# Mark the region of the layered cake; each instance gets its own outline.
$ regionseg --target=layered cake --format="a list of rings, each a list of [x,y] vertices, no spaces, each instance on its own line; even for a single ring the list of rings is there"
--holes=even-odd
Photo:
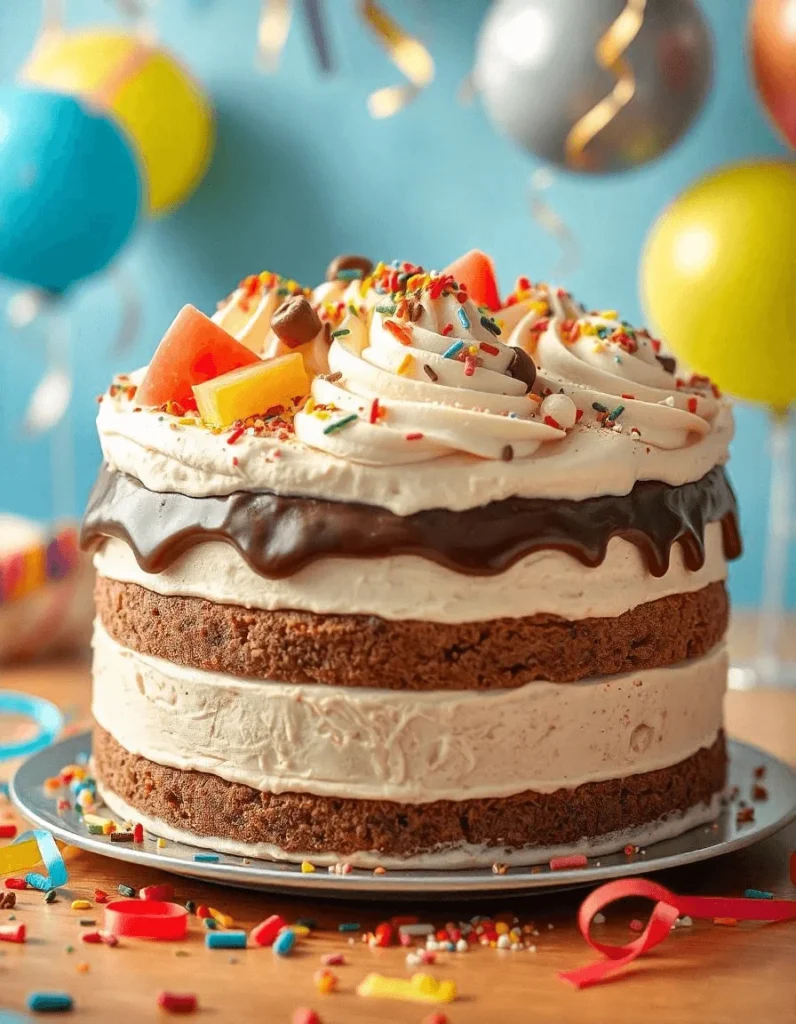
[[[109,808],[163,836],[230,853],[332,865],[447,866],[531,863],[570,851],[595,854],[675,835],[717,816],[727,768],[721,710],[726,682],[727,560],[740,553],[734,497],[723,469],[732,432],[731,409],[707,379],[681,373],[658,340],[607,310],[587,312],[566,292],[520,279],[510,297],[500,299],[488,258],[473,252],[441,274],[401,262],[374,265],[361,257],[338,257],[314,292],[272,273],[246,279],[210,320],[189,306],[180,313],[145,370],[116,379],[101,401],[98,422],[104,462],[86,517],[82,542],[95,551],[97,616],[94,643],[94,772]]]

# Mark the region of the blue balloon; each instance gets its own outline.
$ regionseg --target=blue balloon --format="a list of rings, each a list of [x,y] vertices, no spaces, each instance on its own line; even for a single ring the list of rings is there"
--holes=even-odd
[[[77,98],[19,85],[0,86],[0,275],[59,294],[72,284],[103,269],[123,247],[136,224],[142,197],[141,182],[134,153],[119,128],[105,116],[90,109]]]

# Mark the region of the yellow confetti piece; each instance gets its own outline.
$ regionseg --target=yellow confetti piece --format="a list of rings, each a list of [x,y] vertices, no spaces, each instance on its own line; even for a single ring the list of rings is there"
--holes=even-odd
[[[373,973],[367,976],[356,989],[358,995],[365,997],[392,999],[428,1003],[449,1003],[454,1001],[457,995],[455,983],[451,980],[438,980],[427,974],[417,973],[409,980],[393,978]]]
[[[372,93],[368,99],[368,109],[372,117],[381,119],[393,116],[418,96],[420,92],[432,82],[434,77],[434,61],[426,47],[417,39],[409,34],[378,4],[370,0],[359,0],[358,6],[361,16],[386,51],[393,64],[409,81],[409,85],[385,87]]]
[[[167,841],[162,838],[158,838],[156,843],[157,849],[164,849],[167,845]]]
[[[314,865],[306,860],[301,863],[301,873],[314,873],[316,869]]]
[[[627,0],[627,4],[596,44],[595,55],[598,63],[617,77],[617,82],[610,94],[585,113],[571,128],[565,142],[565,150],[567,165],[572,168],[582,170],[588,168],[589,162],[585,151],[587,146],[617,115],[632,100],[636,90],[636,81],[632,66],[621,57],[636,37],[643,24],[647,0]]]
[[[89,825],[103,827],[108,824],[111,823],[112,819],[102,816],[90,813],[84,813],[83,818],[84,824]]]
[[[6,875],[26,871],[40,863],[41,857],[38,844],[35,839],[30,839],[0,849],[0,875]]]
[[[71,906],[71,910],[89,910],[92,906],[91,902],[85,899],[79,899],[72,901]]]
[[[311,933],[311,929],[307,926],[303,925],[291,925],[291,931],[295,934],[297,938],[304,938],[308,937]]]

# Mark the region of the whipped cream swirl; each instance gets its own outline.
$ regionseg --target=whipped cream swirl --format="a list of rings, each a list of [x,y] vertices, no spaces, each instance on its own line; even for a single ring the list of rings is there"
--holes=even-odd
[[[347,315],[329,350],[330,377],[314,380],[311,400],[295,420],[296,435],[307,444],[343,458],[368,465],[388,465],[423,461],[458,452],[490,459],[524,458],[533,454],[543,442],[564,438],[565,430],[544,423],[539,415],[539,397],[530,392],[527,377],[531,362],[497,339],[498,327],[452,282],[441,288],[439,277],[425,277],[425,285],[402,298],[382,296],[383,305],[375,307],[369,325],[360,317]]]
[[[518,323],[511,335],[511,343],[533,354],[539,368],[535,389],[540,395],[563,394],[571,398],[579,411],[579,421],[583,427],[598,427],[629,435],[631,439],[665,450],[684,448],[709,432],[723,403],[708,379],[694,376],[687,379],[677,376],[675,360],[661,354],[661,343],[646,331],[619,320],[613,310],[572,319],[546,318],[530,313]]]

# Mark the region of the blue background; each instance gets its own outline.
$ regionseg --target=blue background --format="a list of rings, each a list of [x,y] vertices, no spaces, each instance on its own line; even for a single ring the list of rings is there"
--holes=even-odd
[[[471,66],[475,36],[488,0],[386,0],[389,9],[428,42],[436,61],[436,82],[411,108],[387,121],[371,121],[364,106],[369,91],[400,79],[355,15],[353,0],[326,0],[331,39],[338,66],[336,76],[324,79],[317,69],[305,27],[297,16],[277,76],[263,75],[256,67],[257,0],[171,0],[154,6],[160,38],[190,65],[212,95],[218,114],[217,153],[209,174],[192,200],[168,219],[143,225],[119,262],[142,296],[142,324],[134,346],[120,357],[111,352],[119,327],[121,302],[110,277],[87,283],[70,300],[77,391],[70,419],[77,447],[77,499],[83,502],[99,461],[94,431],[94,396],[104,389],[112,372],[144,363],[179,307],[189,301],[209,312],[244,274],[268,267],[309,283],[320,280],[329,257],[346,250],[440,266],[473,246],[493,253],[505,288],[522,272],[537,280],[549,276],[559,255],[557,245],[530,219],[526,203],[528,178],[537,163],[493,132],[478,103],[466,107],[457,102],[457,89]],[[710,168],[739,158],[784,153],[758,106],[747,73],[745,46],[746,0],[702,0],[717,42],[715,85],[704,112],[684,141],[653,166],[604,180],[559,176],[546,196],[578,236],[581,262],[565,283],[589,305],[619,308],[628,320],[643,322],[637,292],[637,265],[644,235],[665,203]],[[0,508],[37,517],[51,515],[48,440],[20,441],[19,427],[29,395],[44,367],[42,339],[36,325],[18,333],[0,324]],[[747,554],[732,568],[735,603],[748,606],[759,600],[768,477],[766,416],[758,409],[740,408],[731,472],[742,504]],[[37,33],[40,4],[29,0],[0,4],[0,69],[10,79],[28,53]],[[67,5],[70,24],[107,23],[117,18],[113,5],[102,0],[73,0]],[[0,285],[0,310],[14,290]],[[796,579],[791,579],[791,602],[796,603]]]

